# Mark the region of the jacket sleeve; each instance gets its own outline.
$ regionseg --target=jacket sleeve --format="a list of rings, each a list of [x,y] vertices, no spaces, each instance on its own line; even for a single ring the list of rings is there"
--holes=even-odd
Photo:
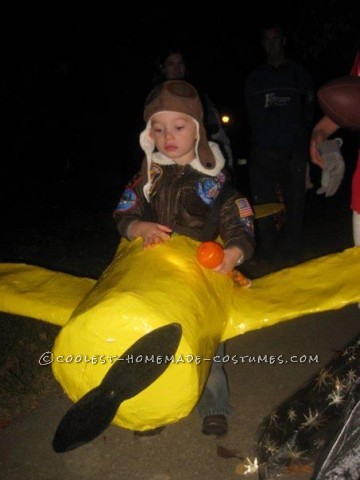
[[[255,245],[254,234],[254,214],[249,202],[247,199],[234,189],[233,194],[228,197],[224,202],[220,211],[220,235],[224,243],[224,248],[235,246],[239,247],[243,251],[245,260],[249,259],[253,254]]]
[[[120,235],[129,240],[131,240],[128,234],[128,230],[131,223],[136,220],[146,220],[146,213],[149,208],[143,192],[144,181],[141,172],[140,172],[133,177],[133,178],[126,186],[121,196],[117,206],[113,214],[116,223],[116,227],[120,234]]]

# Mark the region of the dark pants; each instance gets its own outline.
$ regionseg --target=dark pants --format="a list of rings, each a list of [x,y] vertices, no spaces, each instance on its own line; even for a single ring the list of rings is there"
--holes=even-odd
[[[252,200],[254,204],[270,203],[279,201],[278,193],[280,188],[285,205],[285,221],[278,244],[276,245],[274,221],[271,216],[256,220],[256,228],[259,252],[269,260],[275,253],[275,248],[280,256],[296,258],[300,256],[301,250],[305,200],[305,180],[307,156],[307,151],[282,152],[278,150],[253,148],[249,165],[249,172]]]

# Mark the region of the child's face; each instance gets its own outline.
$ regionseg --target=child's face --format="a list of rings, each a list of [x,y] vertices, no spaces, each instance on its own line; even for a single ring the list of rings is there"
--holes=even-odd
[[[188,115],[177,112],[166,111],[155,114],[151,120],[150,137],[154,140],[157,150],[166,156],[170,158],[176,163],[182,165],[189,164],[195,157],[195,147],[197,136],[197,131],[195,121]]]

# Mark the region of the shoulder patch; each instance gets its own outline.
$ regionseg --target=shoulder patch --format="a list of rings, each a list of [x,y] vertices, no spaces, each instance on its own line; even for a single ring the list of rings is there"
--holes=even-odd
[[[239,212],[240,218],[244,218],[255,215],[247,199],[246,198],[242,198],[235,201],[236,204]]]
[[[222,187],[225,180],[225,176],[221,173],[216,177],[203,177],[198,180],[196,187],[197,193],[204,202],[209,205],[213,202],[218,195]]]
[[[117,206],[115,211],[119,211],[124,212],[128,211],[134,208],[136,204],[137,200],[137,196],[135,192],[130,187],[126,187],[123,193]]]

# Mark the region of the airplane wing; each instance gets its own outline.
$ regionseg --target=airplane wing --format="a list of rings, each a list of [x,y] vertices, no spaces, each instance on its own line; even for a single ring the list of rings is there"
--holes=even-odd
[[[155,248],[143,249],[141,240],[130,242],[122,240],[112,262],[98,280],[84,279],[28,265],[0,264],[0,309],[6,312],[43,320],[63,326],[54,344],[53,355],[56,360],[52,364],[54,375],[72,400],[77,401],[102,382],[114,360],[138,340],[153,330],[169,323],[176,323],[181,326],[182,336],[174,361],[156,381],[136,396],[124,402],[114,418],[114,423],[133,430],[144,430],[174,422],[188,415],[195,406],[205,384],[213,356],[219,342],[249,331],[299,317],[308,313],[340,308],[348,304],[360,301],[360,247],[355,247],[336,254],[330,255],[254,280],[251,288],[242,288],[228,277],[202,267],[195,259],[199,243],[183,236],[174,235],[170,240]]]
[[[75,308],[96,283],[96,280],[78,277],[72,275],[54,271],[33,265],[12,263],[0,263],[0,310],[4,312],[24,316],[38,320],[42,320],[55,325],[62,326],[66,324]]]
[[[342,252],[328,255],[253,280],[251,288],[244,289],[226,279],[228,285],[234,293],[229,318],[223,334],[223,341],[251,330],[273,325],[279,322],[312,313],[341,308],[349,304],[360,302],[360,247],[353,247]],[[25,316],[60,326],[64,326],[77,306],[96,284],[96,280],[59,272],[28,264],[0,263],[0,310],[7,313]],[[213,280],[219,276],[212,272],[207,272]]]

